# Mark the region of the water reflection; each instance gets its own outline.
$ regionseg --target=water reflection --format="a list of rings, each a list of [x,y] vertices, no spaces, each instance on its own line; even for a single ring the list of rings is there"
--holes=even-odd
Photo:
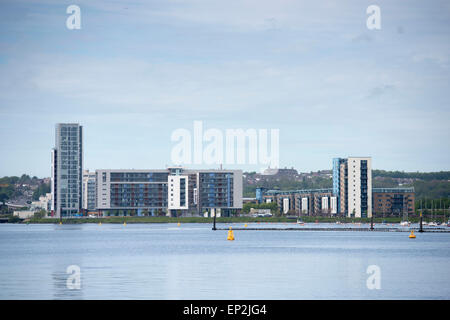
[[[87,228],[81,224],[54,224],[53,229],[57,243],[55,245],[55,249],[51,255],[52,263],[52,269],[51,276],[53,287],[53,299],[75,299],[79,300],[84,298],[83,292],[84,288],[83,284],[84,272],[83,262],[84,250],[79,249],[84,247],[81,245],[78,249],[76,246],[77,243],[81,244],[82,242],[83,231]],[[76,266],[80,272],[79,276],[80,282],[80,286],[73,286],[73,281],[69,281],[75,277],[76,277],[72,270],[68,270],[69,266]]]
[[[75,299],[80,300],[78,299],[83,299],[83,283],[81,282],[80,289],[69,289],[67,285],[67,280],[69,276],[66,272],[66,268],[60,264],[59,269],[52,272],[53,288],[53,299]]]

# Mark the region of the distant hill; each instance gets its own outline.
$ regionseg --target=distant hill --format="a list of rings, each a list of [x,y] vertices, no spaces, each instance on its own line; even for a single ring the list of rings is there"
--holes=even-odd
[[[45,195],[45,193],[50,192],[50,184],[44,180],[46,179],[40,179],[36,177],[31,177],[28,175],[24,174],[20,177],[14,176],[0,178],[0,204],[7,201],[18,201],[22,203],[27,203],[33,200],[37,200],[41,195]]]
[[[306,173],[299,173],[295,170],[291,169],[286,170],[281,168],[278,173],[269,175],[252,172],[245,172],[243,175],[244,197],[254,197],[256,188],[261,187],[269,189],[287,190],[292,189],[306,189],[327,188],[331,188],[332,184],[332,176],[330,171],[322,171]]]
[[[394,171],[376,170],[372,170],[373,177],[386,177],[390,178],[409,179],[415,179],[428,181],[435,180],[450,180],[450,171],[429,172],[425,173],[421,172],[412,172]]]
[[[415,188],[416,196],[417,199],[429,199],[450,198],[450,171],[430,172],[408,172],[396,171],[372,170],[373,180],[373,187],[395,187],[402,186],[407,187],[411,186]]]
[[[430,172],[410,172],[396,171],[372,170],[373,183],[373,187],[414,187],[416,192],[416,199],[427,199],[450,198],[450,171]],[[253,172],[244,172],[244,197],[254,197],[256,188],[261,187],[269,189],[287,190],[290,189],[307,189],[332,188],[332,172],[329,170],[321,170],[316,172],[300,173],[293,169],[289,169],[273,175],[264,175]]]

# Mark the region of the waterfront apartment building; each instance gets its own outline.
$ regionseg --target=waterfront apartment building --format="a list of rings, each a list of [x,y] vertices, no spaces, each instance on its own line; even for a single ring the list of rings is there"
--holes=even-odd
[[[333,159],[333,195],[337,198],[338,208],[338,212],[349,217],[372,217],[372,180],[371,157],[349,157],[344,159],[340,158]]]
[[[82,184],[83,190],[82,195],[83,203],[82,207],[85,212],[94,211],[95,211],[96,207],[96,174],[95,172],[91,172],[88,170],[84,170],[83,173],[83,179]]]
[[[51,194],[52,192],[52,206],[51,215],[54,217],[66,217],[80,214],[82,207],[82,169],[83,167],[82,126],[76,123],[61,123],[56,124],[55,135],[55,146],[52,151]]]
[[[373,211],[379,216],[395,216],[406,217],[411,214],[414,214],[415,193],[413,187],[409,188],[373,188]]]
[[[415,195],[414,188],[372,188],[371,157],[350,157],[345,159],[341,158],[333,158],[333,181],[332,188],[305,190],[268,190],[261,188],[256,188],[256,203],[276,203],[281,214],[286,215],[327,216],[370,217],[374,212],[378,216],[400,216],[406,218],[410,214],[414,214]]]
[[[326,189],[298,190],[264,190],[262,197],[264,203],[276,203],[281,214],[285,215],[308,216],[337,216],[338,212],[338,201],[333,188]],[[415,192],[413,187],[409,188],[372,188],[372,212],[378,216],[394,216],[406,218],[410,215],[414,215]]]
[[[326,188],[322,189],[298,190],[288,190],[284,191],[278,190],[268,190],[264,192],[263,199],[264,203],[271,203],[275,202],[280,210],[280,213],[284,215],[309,216],[335,216],[337,213],[337,197],[334,196],[332,188]]]
[[[190,170],[179,167],[171,167],[166,169],[154,170],[116,170],[104,169],[96,170],[96,208],[102,216],[111,216],[133,215],[140,216],[158,216],[162,215],[173,216],[221,216],[228,216],[242,208],[242,170]]]

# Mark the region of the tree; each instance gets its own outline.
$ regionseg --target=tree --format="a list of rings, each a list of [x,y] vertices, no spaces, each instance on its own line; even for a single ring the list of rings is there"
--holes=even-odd
[[[21,184],[30,184],[32,180],[30,176],[25,174],[24,174],[19,178],[18,183]]]
[[[17,223],[21,221],[21,219],[17,216],[11,215],[8,219],[8,223]]]
[[[47,213],[47,211],[45,210],[41,210],[39,211],[34,213],[34,218],[40,219],[46,217]]]
[[[0,202],[3,203],[7,200],[11,198],[14,193],[14,189],[13,185],[7,184],[0,186]]]

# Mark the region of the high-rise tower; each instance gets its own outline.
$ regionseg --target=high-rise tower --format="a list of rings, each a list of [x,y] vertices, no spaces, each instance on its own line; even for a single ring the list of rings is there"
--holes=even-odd
[[[82,208],[82,176],[83,162],[82,133],[82,126],[75,123],[60,123],[56,125],[55,136],[55,146],[52,151],[52,182],[51,186],[52,198],[52,216],[59,217],[64,217],[76,215],[80,213]]]
[[[345,214],[349,217],[372,217],[372,182],[371,159],[370,157],[350,157],[346,159],[338,158],[333,159],[333,194],[337,197],[338,205],[338,213]]]

